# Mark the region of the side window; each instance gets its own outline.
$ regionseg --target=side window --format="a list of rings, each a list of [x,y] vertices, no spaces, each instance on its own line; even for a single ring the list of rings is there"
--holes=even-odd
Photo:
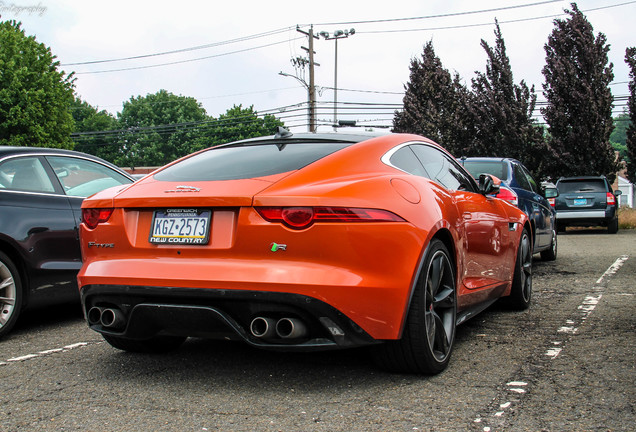
[[[19,157],[7,160],[0,167],[0,188],[11,190],[45,193],[55,193],[55,188],[39,158],[30,156],[28,157]]]
[[[532,190],[536,193],[540,193],[541,190],[539,185],[532,176],[527,169],[523,166],[522,165],[522,170],[523,170],[530,185]]]
[[[453,190],[463,190],[474,191],[474,183],[470,177],[453,161],[438,149],[431,146],[423,145],[412,145],[411,147],[424,167],[430,179],[439,183],[448,189]]]
[[[87,197],[104,189],[115,186],[133,182],[123,175],[108,167],[96,162],[80,158],[61,156],[48,156],[47,159],[58,177],[63,187],[66,194],[70,196]]]
[[[394,153],[390,158],[390,162],[393,166],[411,174],[423,177],[429,177],[425,171],[424,168],[416,156],[411,149],[411,146],[405,146]]]
[[[521,187],[522,188],[529,191],[532,191],[532,188],[524,170],[517,164],[513,164],[513,169],[515,178]]]

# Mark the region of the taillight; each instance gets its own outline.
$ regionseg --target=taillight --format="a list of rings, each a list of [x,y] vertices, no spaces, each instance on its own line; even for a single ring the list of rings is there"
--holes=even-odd
[[[496,196],[497,198],[502,199],[511,203],[516,206],[518,205],[518,197],[516,193],[512,190],[504,187],[500,187],[500,191]]]
[[[610,205],[616,205],[616,201],[615,196],[613,193],[609,192],[607,192],[607,204]]]
[[[307,228],[316,222],[401,222],[405,220],[391,212],[383,210],[339,207],[256,207],[257,212],[267,221],[282,223],[287,226],[294,229],[303,229]]]
[[[89,229],[93,229],[97,227],[101,223],[107,222],[112,214],[114,210],[113,208],[82,208],[82,221]]]
[[[548,198],[548,201],[552,207],[555,207],[555,203],[556,199],[554,198]]]

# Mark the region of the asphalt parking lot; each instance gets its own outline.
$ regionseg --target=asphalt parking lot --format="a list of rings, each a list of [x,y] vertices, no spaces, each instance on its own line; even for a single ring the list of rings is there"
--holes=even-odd
[[[559,235],[559,256],[555,262],[534,261],[534,297],[530,310],[514,313],[496,305],[458,329],[456,347],[448,370],[434,377],[388,374],[375,368],[364,350],[317,353],[282,353],[258,351],[239,343],[189,339],[179,351],[165,355],[130,354],[114,350],[85,325],[78,306],[26,313],[11,334],[0,342],[0,431],[401,431],[633,431],[636,420],[636,231],[621,231],[613,236],[599,230],[585,229]]]

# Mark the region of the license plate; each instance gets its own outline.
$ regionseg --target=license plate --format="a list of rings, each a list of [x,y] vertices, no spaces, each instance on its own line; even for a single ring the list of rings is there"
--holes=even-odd
[[[573,205],[576,206],[582,206],[587,204],[587,200],[585,199],[574,199],[573,201]]]
[[[163,210],[155,210],[149,238],[150,243],[157,244],[182,244],[203,245],[208,243],[209,239],[211,212],[210,210],[191,209],[167,209]]]

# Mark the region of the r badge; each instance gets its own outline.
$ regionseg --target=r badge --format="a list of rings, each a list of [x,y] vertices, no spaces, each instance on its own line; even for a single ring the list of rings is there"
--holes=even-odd
[[[270,250],[273,252],[281,251],[285,251],[287,247],[287,245],[285,244],[278,244],[274,242],[270,244]]]

